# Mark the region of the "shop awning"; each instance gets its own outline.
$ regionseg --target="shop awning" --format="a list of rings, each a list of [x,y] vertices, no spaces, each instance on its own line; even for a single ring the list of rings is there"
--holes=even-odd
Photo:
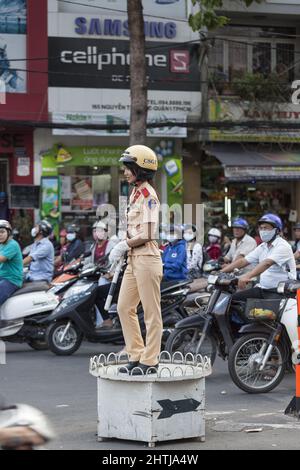
[[[236,144],[231,145],[223,144],[217,144],[209,148],[208,153],[216,157],[221,162],[224,167],[224,175],[230,181],[274,180],[300,180],[300,150],[291,152],[279,151],[264,151],[250,150],[241,145]]]

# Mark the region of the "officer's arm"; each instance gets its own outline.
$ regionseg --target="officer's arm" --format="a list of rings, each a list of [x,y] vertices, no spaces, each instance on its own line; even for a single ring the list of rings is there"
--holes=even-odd
[[[141,224],[141,227],[138,234],[131,238],[126,240],[130,248],[133,248],[144,245],[146,243],[152,240],[155,240],[155,223],[150,222],[148,223]]]

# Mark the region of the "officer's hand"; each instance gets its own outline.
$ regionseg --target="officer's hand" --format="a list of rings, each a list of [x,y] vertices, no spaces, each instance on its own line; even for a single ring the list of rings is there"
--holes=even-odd
[[[238,283],[238,288],[242,290],[242,289],[246,289],[247,285],[247,284],[251,282],[251,278],[250,278],[247,276],[243,276],[239,278]]]
[[[120,259],[130,248],[126,240],[122,240],[124,241],[119,242],[111,251],[109,255],[109,260],[110,264],[113,264],[119,261]]]

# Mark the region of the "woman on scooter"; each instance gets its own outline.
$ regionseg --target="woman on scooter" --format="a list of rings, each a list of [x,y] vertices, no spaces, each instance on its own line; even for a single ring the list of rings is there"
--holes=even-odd
[[[18,289],[22,287],[23,281],[23,260],[21,250],[19,244],[12,238],[12,228],[10,224],[7,220],[0,220],[0,306]]]
[[[121,323],[127,351],[129,356],[129,362],[126,367],[119,368],[120,373],[130,373],[134,375],[139,375],[157,372],[159,354],[161,345],[162,329],[162,322],[160,300],[160,285],[162,277],[162,263],[159,249],[156,240],[156,233],[158,229],[159,215],[159,202],[156,192],[151,183],[158,166],[157,158],[153,150],[143,145],[134,145],[126,149],[120,160],[125,166],[124,174],[129,184],[134,186],[130,196],[127,212],[127,239],[119,242],[110,253],[110,261],[114,263],[118,262],[128,252],[128,263],[122,281],[118,302],[118,312]],[[143,340],[136,311],[140,301],[143,307],[146,329],[146,345]]]

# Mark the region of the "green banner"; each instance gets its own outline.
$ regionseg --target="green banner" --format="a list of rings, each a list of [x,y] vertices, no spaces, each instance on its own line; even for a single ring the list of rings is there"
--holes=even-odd
[[[183,181],[182,160],[178,157],[163,158],[163,168],[167,175],[167,196],[168,200],[167,201],[169,206],[174,204],[178,204],[182,205],[183,201]]]
[[[58,167],[79,166],[120,166],[119,160],[121,155],[124,150],[124,147],[99,147],[95,146],[81,147],[65,147],[59,144],[54,146],[51,150],[43,155],[42,160],[42,172],[43,176],[58,175]]]

